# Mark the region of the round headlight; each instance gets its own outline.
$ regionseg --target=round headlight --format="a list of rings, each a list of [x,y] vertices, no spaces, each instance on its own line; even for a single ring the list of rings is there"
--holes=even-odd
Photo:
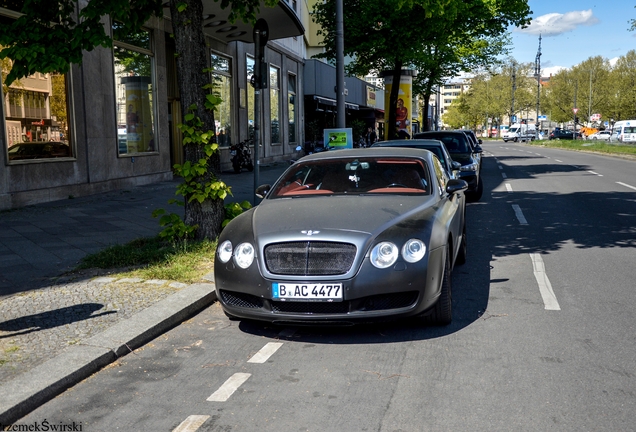
[[[240,243],[236,248],[234,252],[234,260],[236,264],[240,267],[244,269],[248,268],[252,263],[254,259],[255,253],[254,247],[248,243]]]
[[[417,262],[423,258],[426,252],[426,246],[421,240],[417,239],[409,239],[404,245],[402,249],[402,256],[404,260],[410,263],[414,263]]]
[[[370,258],[373,265],[378,268],[386,268],[394,264],[398,257],[398,249],[396,245],[392,243],[388,242],[383,242],[378,244],[372,249]]]
[[[223,263],[226,263],[231,259],[232,255],[232,245],[231,241],[227,240],[217,247],[217,256],[219,260]]]

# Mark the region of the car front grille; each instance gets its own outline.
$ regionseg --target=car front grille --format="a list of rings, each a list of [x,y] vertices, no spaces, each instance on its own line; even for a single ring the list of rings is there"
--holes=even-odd
[[[248,294],[244,293],[222,290],[220,291],[223,302],[229,305],[237,307],[254,309],[263,307],[263,301],[261,298]]]
[[[271,274],[305,276],[338,275],[346,274],[350,269],[356,256],[356,246],[352,244],[332,242],[303,241],[299,242],[276,243],[266,246],[264,252],[265,264]]]

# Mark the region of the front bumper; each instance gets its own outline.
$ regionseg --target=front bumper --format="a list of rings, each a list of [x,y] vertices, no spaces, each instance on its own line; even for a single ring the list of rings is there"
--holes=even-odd
[[[234,267],[231,260],[228,264],[222,264],[217,260],[215,264],[215,280],[217,296],[222,307],[227,314],[240,318],[264,321],[279,324],[318,325],[342,325],[405,318],[424,313],[434,306],[440,294],[444,263],[444,247],[428,252],[428,258],[416,264],[409,264],[400,260],[390,269],[376,269],[366,259],[355,277],[347,280],[305,277],[304,282],[337,282],[343,284],[343,301],[334,302],[314,301],[282,301],[272,299],[272,282],[302,283],[304,279],[283,277],[275,280],[264,278],[254,264],[252,269],[242,270]]]

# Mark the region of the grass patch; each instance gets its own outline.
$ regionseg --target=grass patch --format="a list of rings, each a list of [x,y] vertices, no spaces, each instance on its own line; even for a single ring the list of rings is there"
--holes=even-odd
[[[534,141],[527,143],[532,145],[580,151],[592,152],[604,154],[608,154],[630,156],[636,156],[636,145],[632,145],[619,143],[609,143],[601,141],[587,140],[543,140],[539,141]]]
[[[204,240],[173,243],[157,237],[151,238],[141,238],[123,245],[114,245],[94,254],[89,255],[83,258],[76,270],[96,268],[105,269],[126,269],[116,274],[126,277],[139,277],[145,279],[162,279],[188,283],[200,282],[204,276],[212,271],[216,246],[216,241]]]

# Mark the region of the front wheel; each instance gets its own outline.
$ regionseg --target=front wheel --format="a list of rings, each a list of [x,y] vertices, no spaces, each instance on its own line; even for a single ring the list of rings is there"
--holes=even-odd
[[[456,260],[456,264],[458,265],[462,265],[466,263],[467,259],[467,246],[466,229],[466,225],[464,221],[464,224],[462,232],[462,239],[459,248],[458,254]]]
[[[234,158],[232,161],[233,168],[235,173],[240,173],[241,171],[241,165],[239,160],[237,159],[239,158]]]
[[[447,247],[445,265],[443,272],[443,277],[440,296],[431,313],[426,317],[428,322],[435,325],[447,325],[451,323],[452,319],[452,278],[450,266],[450,258],[451,250],[450,245]]]

